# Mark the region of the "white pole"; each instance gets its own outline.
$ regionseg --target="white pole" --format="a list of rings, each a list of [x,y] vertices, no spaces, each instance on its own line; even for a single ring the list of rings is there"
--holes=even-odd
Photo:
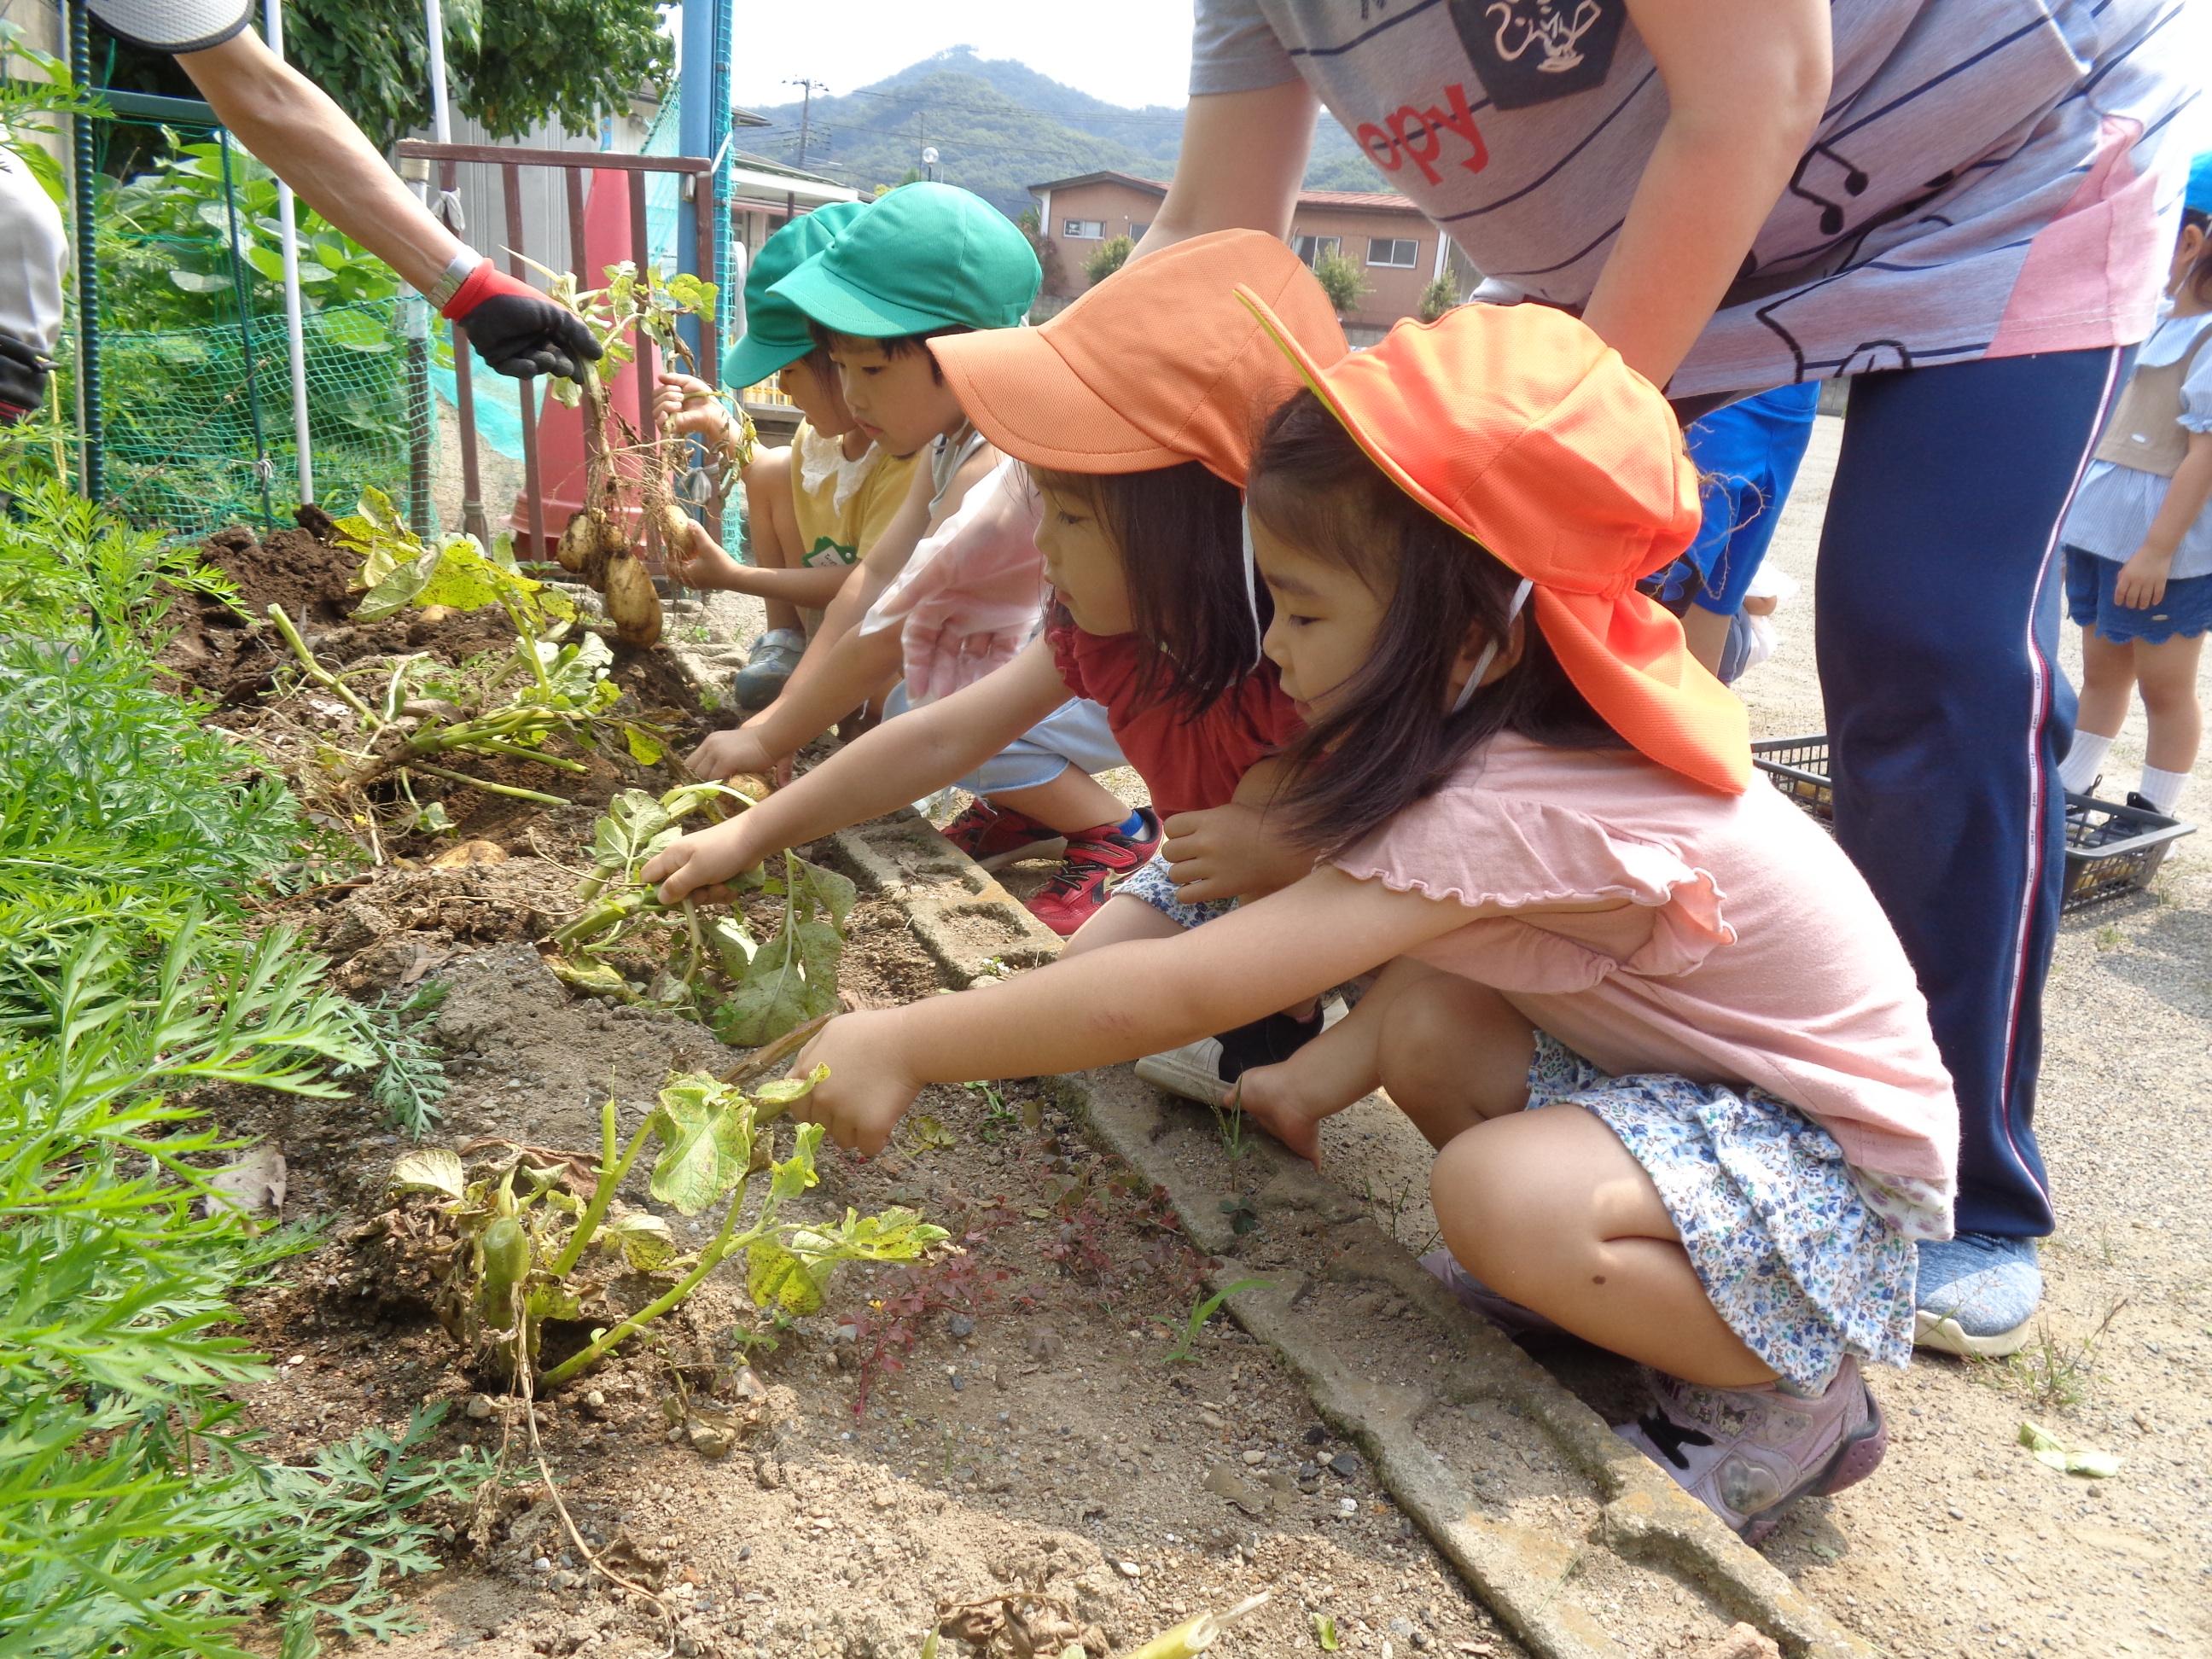
[[[291,188],[279,181],[279,207],[284,292],[298,483],[301,501],[305,504],[315,500],[307,404],[301,293],[300,286],[295,202]],[[266,0],[265,32],[270,50],[281,60],[284,53],[282,0]]]

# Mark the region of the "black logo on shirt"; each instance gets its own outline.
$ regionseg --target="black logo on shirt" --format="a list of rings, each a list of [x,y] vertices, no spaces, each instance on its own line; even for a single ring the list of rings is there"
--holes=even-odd
[[[1607,74],[1626,14],[1625,0],[1449,0],[1449,13],[1472,64],[1497,108],[1509,110],[1546,101],[1601,85]]]

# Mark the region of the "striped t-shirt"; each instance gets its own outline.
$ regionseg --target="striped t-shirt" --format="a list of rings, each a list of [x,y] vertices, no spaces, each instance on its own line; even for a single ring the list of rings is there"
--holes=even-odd
[[[1814,141],[1757,236],[1741,275],[1667,390],[1675,397],[1759,390],[1791,381],[1971,359],[2135,343],[2150,329],[2189,154],[2204,46],[2188,0],[1832,0],[1834,82]],[[1668,113],[1665,91],[1621,0],[1198,0],[1192,93],[1249,90],[1304,77],[1388,179],[1450,234],[1499,291],[1577,307],[1589,296]]]

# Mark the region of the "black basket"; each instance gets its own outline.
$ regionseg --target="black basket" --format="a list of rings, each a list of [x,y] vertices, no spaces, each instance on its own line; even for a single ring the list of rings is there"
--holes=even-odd
[[[2195,826],[2148,811],[2069,792],[2066,812],[2067,852],[2062,909],[2072,911],[2148,887],[2173,842]],[[1825,825],[1832,824],[1833,805],[1826,735],[1757,742],[1752,745],[1754,762],[1777,788]]]

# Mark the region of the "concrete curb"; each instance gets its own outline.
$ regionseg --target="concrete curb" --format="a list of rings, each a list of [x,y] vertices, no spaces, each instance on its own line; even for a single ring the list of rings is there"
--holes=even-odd
[[[1257,1276],[1267,1282],[1231,1297],[1229,1310],[1301,1378],[1322,1415],[1363,1448],[1389,1491],[1524,1644],[1546,1659],[1616,1659],[1717,1638],[1739,1620],[1773,1638],[1792,1659],[1866,1659],[1872,1652],[1705,1510],[1614,1437],[1590,1408],[1487,1322],[1466,1311],[1345,1193],[1261,1136],[1231,1157],[1210,1115],[1141,1085],[1127,1066],[1054,1080],[1061,1097],[1101,1144],[1166,1192],[1193,1243],[1218,1261],[1207,1277],[1215,1291]],[[862,883],[899,903],[925,951],[957,986],[1055,959],[1060,945],[1009,892],[909,811],[837,833],[836,852]],[[687,673],[722,665],[682,652]]]

